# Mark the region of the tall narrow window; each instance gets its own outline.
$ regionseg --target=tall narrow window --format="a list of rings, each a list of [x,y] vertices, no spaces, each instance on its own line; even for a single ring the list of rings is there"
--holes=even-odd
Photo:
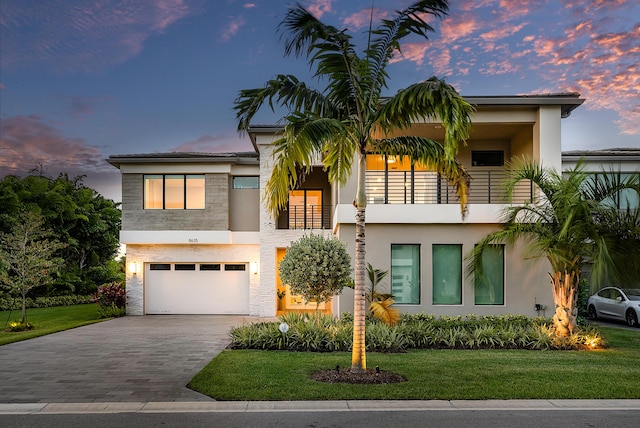
[[[482,257],[482,273],[476,272],[475,277],[475,305],[504,305],[504,245],[493,245],[486,248]]]
[[[432,246],[433,280],[433,305],[458,305],[462,304],[462,245],[441,245],[437,244]]]
[[[301,190],[293,190],[289,192],[289,205],[288,209],[289,215],[289,229],[321,229],[323,225],[322,212],[322,190],[315,190],[303,189]]]
[[[165,175],[165,209],[184,209],[185,189],[185,179],[184,175]]]
[[[146,175],[144,179],[144,209],[163,209],[163,175]]]
[[[186,175],[186,209],[205,209],[205,179],[203,175]]]
[[[391,280],[392,282],[391,291],[394,296],[394,300],[399,304],[420,304],[420,246],[417,244],[391,244]]]

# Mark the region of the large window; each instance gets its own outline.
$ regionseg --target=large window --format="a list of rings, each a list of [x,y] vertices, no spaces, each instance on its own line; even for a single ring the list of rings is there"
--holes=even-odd
[[[462,245],[447,245],[437,244],[432,246],[433,278],[433,305],[458,305],[462,304]]]
[[[205,209],[205,175],[174,175],[144,175],[144,209]]]
[[[391,275],[392,281],[391,292],[394,296],[394,300],[399,304],[420,304],[420,246],[417,244],[391,244]]]
[[[302,190],[293,190],[289,192],[289,204],[288,208],[289,224],[289,229],[321,229],[323,226],[322,190],[314,190],[304,189]]]
[[[504,245],[493,245],[486,248],[482,257],[482,273],[476,271],[475,278],[475,305],[504,305]]]

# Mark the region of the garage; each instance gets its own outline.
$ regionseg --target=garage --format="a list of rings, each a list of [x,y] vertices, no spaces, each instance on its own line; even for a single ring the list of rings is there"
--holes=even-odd
[[[247,263],[184,263],[145,263],[145,306],[147,314],[249,314],[249,272]]]

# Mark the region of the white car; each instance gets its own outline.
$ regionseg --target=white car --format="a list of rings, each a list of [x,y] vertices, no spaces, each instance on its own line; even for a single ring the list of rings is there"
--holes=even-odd
[[[640,318],[640,289],[622,289],[615,287],[606,287],[589,297],[587,303],[587,309],[590,319],[596,319],[601,317],[624,321],[630,326],[640,327],[638,321]]]

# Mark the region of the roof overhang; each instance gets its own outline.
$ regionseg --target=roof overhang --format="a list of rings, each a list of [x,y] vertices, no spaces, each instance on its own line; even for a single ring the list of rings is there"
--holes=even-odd
[[[106,161],[117,168],[124,164],[152,164],[195,163],[210,164],[215,163],[232,164],[259,165],[258,152],[255,152],[221,153],[184,153],[180,152],[168,153],[133,154],[121,155],[111,155]]]

